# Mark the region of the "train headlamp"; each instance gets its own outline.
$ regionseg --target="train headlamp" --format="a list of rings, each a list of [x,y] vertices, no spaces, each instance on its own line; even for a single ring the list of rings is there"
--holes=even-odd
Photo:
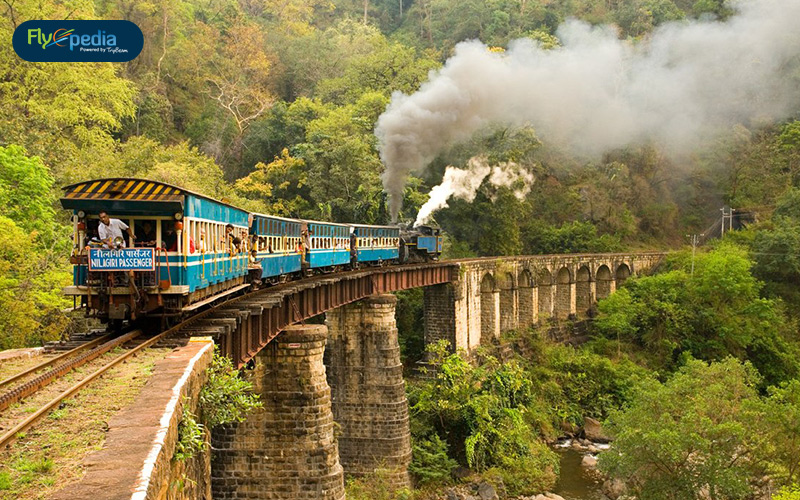
[[[118,249],[123,247],[124,243],[124,239],[118,236],[114,238],[113,243],[114,248]]]
[[[77,213],[78,218],[81,219],[85,218],[86,215],[85,211],[81,210],[80,209]]]
[[[176,221],[179,221],[183,219],[183,213],[181,212],[176,212],[173,216]]]

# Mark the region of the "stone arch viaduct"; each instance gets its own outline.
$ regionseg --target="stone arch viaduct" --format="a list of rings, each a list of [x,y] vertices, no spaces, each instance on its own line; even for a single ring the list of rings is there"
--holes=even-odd
[[[312,289],[293,284],[282,301],[273,300],[285,326],[275,325],[280,332],[257,357],[251,377],[266,406],[242,424],[215,433],[212,481],[214,499],[344,499],[342,475],[360,476],[381,469],[386,480],[398,487],[409,486],[408,465],[411,459],[409,421],[395,317],[396,297],[387,292],[424,286],[425,344],[445,340],[454,348],[470,352],[483,343],[489,343],[505,331],[531,326],[546,321],[591,316],[596,301],[613,293],[629,276],[652,271],[664,257],[664,253],[630,253],[480,258],[421,265],[368,270],[323,280]],[[295,320],[313,316],[325,311],[325,325],[291,325]],[[252,351],[239,340],[240,350],[233,354]],[[338,436],[334,437],[334,421],[339,427]]]
[[[664,253],[629,253],[483,258],[361,270],[287,283],[232,301],[206,314],[199,314],[187,328],[186,335],[212,336],[216,345],[239,366],[251,366],[244,372],[261,396],[263,406],[239,424],[214,429],[211,458],[193,468],[197,473],[187,493],[171,496],[164,493],[176,480],[171,446],[165,445],[177,430],[154,431],[156,448],[142,445],[141,433],[128,440],[108,438],[124,450],[105,450],[116,458],[125,454],[125,471],[141,459],[145,465],[134,484],[109,484],[107,463],[89,467],[87,477],[55,498],[94,500],[92,484],[102,485],[103,491],[135,491],[135,495],[118,498],[189,498],[289,500],[344,500],[344,474],[359,476],[382,469],[386,481],[397,487],[408,486],[411,451],[408,410],[395,317],[396,297],[389,292],[424,286],[424,331],[426,344],[445,340],[454,348],[469,352],[499,337],[502,332],[556,320],[591,316],[596,301],[613,293],[628,277],[652,271],[663,259]],[[325,312],[325,324],[308,324],[304,321]],[[152,406],[153,394],[141,394],[142,404]]]

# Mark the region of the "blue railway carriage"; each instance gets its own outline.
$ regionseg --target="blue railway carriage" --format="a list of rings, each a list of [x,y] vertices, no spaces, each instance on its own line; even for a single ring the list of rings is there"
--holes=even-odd
[[[73,211],[74,245],[71,257],[73,268],[73,284],[65,289],[65,294],[78,297],[87,314],[105,321],[119,321],[151,316],[180,317],[217,298],[234,293],[247,287],[248,261],[247,248],[251,214],[236,207],[178,187],[156,181],[128,178],[111,178],[82,182],[65,187],[61,203],[64,208]],[[98,238],[98,213],[106,211],[111,219],[120,219],[133,230],[135,239],[125,233],[109,247]]]
[[[304,220],[301,226],[301,236],[304,253],[303,267],[307,269],[325,271],[331,271],[341,266],[349,266],[351,257],[350,252],[350,226],[346,224]]]
[[[372,264],[379,264],[397,262],[399,258],[400,227],[353,224],[351,226],[353,230],[353,240],[355,248],[354,256],[357,263]]]
[[[299,220],[260,214],[253,214],[252,223],[250,228],[251,248],[257,251],[256,258],[262,267],[262,279],[272,282],[280,281],[283,276],[301,271],[302,251],[301,233],[303,222]]]

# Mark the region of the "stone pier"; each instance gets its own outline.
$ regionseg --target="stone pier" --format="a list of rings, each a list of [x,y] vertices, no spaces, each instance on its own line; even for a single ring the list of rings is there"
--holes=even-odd
[[[372,296],[355,303],[326,312],[329,339],[325,359],[329,384],[331,388],[334,419],[342,427],[339,442],[339,459],[347,475],[360,476],[381,470],[393,486],[398,488],[410,486],[408,467],[411,457],[408,405],[405,391],[395,318],[396,296],[389,294]]]
[[[213,435],[212,488],[214,499],[283,500],[344,500],[343,468],[340,464],[331,408],[331,392],[326,380],[323,358],[328,330],[324,325],[295,325],[287,328],[256,357],[256,367],[246,375],[254,384],[254,390],[261,395],[263,407],[250,415],[245,422],[215,430]]]

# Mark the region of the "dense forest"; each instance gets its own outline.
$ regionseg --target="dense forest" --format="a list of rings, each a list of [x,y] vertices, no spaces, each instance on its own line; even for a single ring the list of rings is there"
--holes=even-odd
[[[479,181],[472,193],[433,213],[433,220],[445,229],[448,257],[679,248],[718,219],[723,204],[751,214],[750,227],[701,252],[690,273],[689,253],[676,252],[660,275],[634,280],[599,306],[595,340],[581,350],[549,345],[535,332],[517,332],[510,339],[525,347],[528,358],[502,364],[489,352],[480,368],[440,349],[439,383],[411,388],[415,444],[414,472],[421,484],[448,484],[455,463],[500,476],[510,491],[529,494],[550,487],[558,466],[542,440],[556,438],[561,423],[581,424],[584,415],[607,419],[620,444],[600,462],[607,474],[628,478],[641,499],[716,498],[751,498],[767,475],[783,500],[797,498],[800,406],[798,328],[800,257],[800,99],[791,113],[735,116],[681,153],[648,136],[589,155],[551,141],[533,124],[491,119],[461,140],[442,142],[426,169],[410,173],[402,189],[400,220],[411,223],[449,167],[465,168],[475,161],[518,168],[518,182]],[[246,208],[280,215],[348,222],[389,223],[391,215],[376,124],[399,93],[413,95],[446,66],[464,40],[480,40],[496,62],[512,59],[517,38],[530,41],[540,51],[560,51],[566,43],[559,28],[574,18],[594,26],[607,25],[624,48],[645,46],[668,26],[721,25],[736,16],[735,2],[727,0],[163,0],[68,0],[62,1],[6,0],[0,8],[0,148],[0,348],[36,345],[61,335],[71,326],[60,288],[70,281],[68,216],[56,203],[62,186],[95,177],[136,176],[173,183]],[[127,19],[139,25],[146,41],[142,53],[130,63],[25,63],[16,56],[10,42],[14,28],[27,19]],[[400,325],[418,331],[418,293],[402,299]],[[786,87],[800,89],[799,52],[788,66]],[[637,446],[653,419],[662,419],[647,447]],[[406,356],[420,356],[413,335],[403,340]],[[786,18],[793,19],[797,1],[786,2]],[[752,95],[754,103],[770,102],[770,96]],[[686,408],[686,394],[694,394],[694,408]]]
[[[633,46],[645,43],[652,32],[665,23],[728,18],[734,12],[723,0],[529,1],[455,2],[444,0],[374,2],[295,0],[254,2],[206,1],[127,2],[111,1],[40,2],[21,0],[3,3],[0,28],[6,41],[24,19],[108,18],[133,20],[142,30],[146,41],[142,53],[130,63],[21,63],[9,43],[0,48],[0,143],[3,166],[0,187],[3,233],[2,320],[5,347],[38,341],[63,327],[56,283],[63,283],[67,240],[63,224],[67,216],[55,203],[60,186],[95,177],[138,176],[170,182],[249,208],[282,215],[370,223],[388,223],[387,196],[381,184],[382,165],[374,128],[394,92],[412,93],[452,55],[457,42],[476,38],[498,51],[518,37],[534,40],[544,49],[559,50],[558,27],[569,18],[616,26],[618,37]],[[789,119],[777,122],[732,121],[692,152],[676,156],[647,140],[587,158],[541,140],[531,125],[488,124],[479,132],[442,150],[423,172],[412,173],[403,190],[400,220],[411,221],[448,165],[463,167],[476,155],[493,164],[513,163],[526,173],[525,190],[484,181],[471,200],[456,199],[432,216],[448,234],[447,251],[453,256],[540,253],[674,247],[683,243],[685,234],[702,232],[717,216],[723,203],[768,217],[777,198],[800,176],[800,122]]]

